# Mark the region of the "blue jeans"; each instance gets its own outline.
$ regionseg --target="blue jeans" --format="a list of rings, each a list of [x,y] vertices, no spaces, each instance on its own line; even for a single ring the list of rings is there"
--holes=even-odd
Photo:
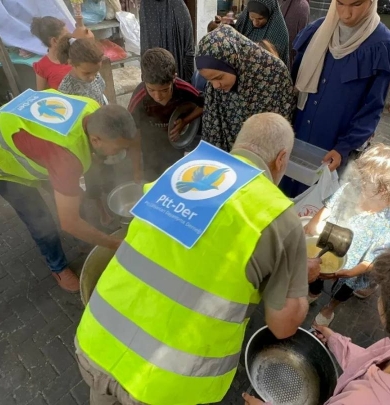
[[[41,253],[45,257],[48,267],[54,272],[59,272],[65,269],[68,265],[67,260],[63,251],[58,230],[50,211],[38,190],[33,187],[29,187],[18,183],[6,181],[0,181],[0,195],[14,208],[20,219],[24,222],[37,245]]]

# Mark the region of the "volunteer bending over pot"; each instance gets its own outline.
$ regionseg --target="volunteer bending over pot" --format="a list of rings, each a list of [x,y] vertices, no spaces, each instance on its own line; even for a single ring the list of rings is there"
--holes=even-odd
[[[388,337],[383,339],[366,349],[352,343],[350,338],[341,335],[324,326],[316,326],[318,336],[329,348],[336,358],[343,371],[332,397],[324,405],[388,405],[390,401],[390,341]],[[373,275],[380,287],[380,296],[378,302],[378,311],[380,319],[387,332],[390,333],[390,250],[387,250],[376,259],[373,265]],[[272,405],[247,394],[242,394],[246,405]]]
[[[93,245],[99,245],[116,250],[121,242],[119,239],[106,235],[85,222],[79,215],[81,192],[78,179],[90,168],[92,151],[101,156],[115,155],[124,149],[130,148],[136,129],[130,113],[124,108],[114,105],[105,106],[100,108],[98,103],[92,99],[75,96],[66,96],[54,90],[38,92],[27,90],[0,109],[0,195],[13,207],[20,218],[25,224],[45,259],[47,264],[60,287],[69,292],[79,292],[79,279],[68,267],[68,263],[62,248],[59,232],[52,216],[38,189],[42,181],[49,181],[53,189],[59,222],[62,229],[75,237]]]
[[[133,210],[135,217],[121,246],[99,280],[77,330],[76,343],[81,373],[91,389],[91,404],[197,404],[219,402],[224,397],[235,375],[247,322],[262,297],[265,305],[265,321],[277,338],[285,338],[294,334],[307,314],[308,279],[305,240],[301,224],[290,201],[276,186],[284,174],[294,140],[292,128],[286,119],[274,113],[257,114],[246,121],[238,137],[231,155],[204,142],[194,151],[169,168],[153,185],[147,185],[147,192]],[[312,272],[318,274],[319,264],[317,259],[309,264]]]

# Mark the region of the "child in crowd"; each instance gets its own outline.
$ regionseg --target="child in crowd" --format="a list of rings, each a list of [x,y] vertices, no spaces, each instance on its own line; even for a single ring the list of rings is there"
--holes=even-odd
[[[70,72],[63,79],[58,89],[62,93],[87,97],[94,99],[101,105],[107,104],[104,95],[105,83],[99,72],[104,55],[103,50],[99,43],[95,40],[91,38],[84,38],[76,39],[69,36],[71,35],[65,35],[59,40],[57,52],[58,58],[61,63],[68,63],[72,68]]]
[[[38,92],[49,88],[57,89],[65,76],[71,71],[72,67],[67,64],[67,60],[64,65],[58,60],[57,53],[58,43],[61,38],[69,33],[65,26],[65,23],[54,17],[46,16],[41,18],[33,18],[30,30],[33,35],[40,39],[43,44],[48,47],[48,53],[40,61],[33,63],[33,68],[36,74],[36,85]]]
[[[353,295],[354,291],[370,287],[370,281],[369,273],[372,268],[372,262],[381,251],[381,247],[390,242],[390,147],[382,144],[377,144],[369,149],[356,161],[352,162],[351,177],[350,182],[341,187],[335,194],[325,201],[325,206],[316,214],[305,228],[306,234],[317,235],[323,227],[326,221],[334,223],[352,230],[354,234],[352,244],[347,254],[347,261],[345,267],[331,276],[336,280],[333,285],[331,301],[320,311],[315,320],[315,324],[328,326],[334,318],[334,310],[341,303],[347,300]],[[309,285],[309,302],[313,302],[320,296],[325,281],[319,279]]]
[[[168,140],[177,140],[185,126],[202,115],[204,99],[195,88],[186,82],[176,77],[175,61],[171,53],[161,48],[154,48],[145,52],[141,59],[142,83],[135,89],[128,108],[132,115],[140,133],[141,145],[144,167],[144,178],[148,181],[153,181],[158,177],[169,167],[183,156],[183,151],[175,149]],[[169,135],[167,131],[171,116],[175,109],[185,103],[193,103],[195,107],[192,112],[182,119],[177,120],[173,129]]]
[[[343,336],[324,326],[316,326],[316,335],[330,350],[335,357],[343,371],[337,382],[335,390],[331,398],[327,401],[325,405],[386,405],[390,403],[390,339],[386,337],[366,349],[352,343],[350,338]],[[380,288],[380,295],[377,308],[381,322],[388,335],[390,331],[390,250],[387,250],[376,259],[373,265],[373,275]],[[244,392],[245,405],[273,405],[269,402],[264,402]]]
[[[94,38],[85,38],[75,39],[65,34],[58,43],[58,59],[63,63],[69,63],[71,70],[64,78],[59,86],[58,90],[66,94],[88,97],[95,100],[101,105],[107,104],[104,94],[105,87],[105,83],[99,72],[104,54],[100,45]],[[96,155],[93,155],[93,161],[90,169],[84,176],[87,197],[95,201],[97,208],[99,212],[101,225],[105,226],[109,226],[113,219],[107,210],[104,198],[105,194],[109,193],[114,187],[113,176],[114,178],[114,172],[112,167],[104,164]]]

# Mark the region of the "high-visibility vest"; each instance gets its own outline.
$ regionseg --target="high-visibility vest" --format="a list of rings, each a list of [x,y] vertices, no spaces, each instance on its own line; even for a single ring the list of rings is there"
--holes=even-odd
[[[87,306],[77,331],[78,344],[86,356],[121,384],[126,391],[137,400],[152,405],[181,405],[219,402],[226,393],[236,372],[249,313],[260,303],[260,293],[246,277],[246,268],[264,229],[293,203],[262,173],[232,195],[225,203],[202,236],[192,249],[188,249],[164,233],[146,222],[136,218],[131,222],[126,238],[102,275]]]
[[[42,123],[25,119],[12,113],[0,110],[0,180],[5,180],[12,181],[32,186],[39,185],[39,180],[48,180],[48,173],[46,169],[30,159],[17,149],[13,141],[13,135],[21,130],[24,130],[33,136],[41,139],[49,141],[66,149],[77,157],[82,164],[84,173],[88,170],[91,164],[91,153],[88,138],[83,129],[83,118],[97,110],[101,106],[95,101],[86,97],[72,96],[65,95],[69,98],[82,101],[86,104],[81,113],[66,136],[60,134]],[[59,92],[54,90],[48,90],[44,92],[54,96],[63,95]]]

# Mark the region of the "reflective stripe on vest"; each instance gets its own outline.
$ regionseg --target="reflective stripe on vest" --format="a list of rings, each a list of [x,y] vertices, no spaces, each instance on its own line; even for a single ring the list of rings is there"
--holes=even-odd
[[[19,162],[30,175],[37,178],[38,179],[46,179],[48,176],[38,171],[30,165],[28,159],[22,156],[14,154],[12,150],[4,140],[0,133],[0,147],[12,154],[15,159]],[[3,171],[0,172],[5,174]]]
[[[221,297],[219,297],[193,285],[149,260],[126,243],[122,243],[116,254],[117,261],[128,271],[151,287],[159,291],[176,302],[194,311],[213,318],[228,322],[242,323],[247,316],[247,313],[251,313],[257,304],[247,305],[229,301]]]
[[[132,222],[124,242],[101,276],[77,330],[77,338],[80,348],[86,356],[110,375],[133,397],[140,402],[155,405],[182,405],[220,402],[226,393],[235,375],[247,323],[246,312],[251,304],[258,304],[261,296],[255,286],[247,279],[246,270],[263,230],[292,204],[265,176],[261,175],[233,195],[220,210],[203,236],[192,249],[187,249],[165,234],[149,224],[136,218]]]
[[[106,302],[99,294],[97,290],[95,290],[89,303],[91,312],[103,327],[107,330],[120,341],[129,349],[133,351],[146,360],[158,367],[181,375],[202,377],[223,375],[235,368],[239,360],[240,352],[223,358],[210,358],[197,356],[169,347],[156,339],[141,329],[127,318],[122,315]]]

